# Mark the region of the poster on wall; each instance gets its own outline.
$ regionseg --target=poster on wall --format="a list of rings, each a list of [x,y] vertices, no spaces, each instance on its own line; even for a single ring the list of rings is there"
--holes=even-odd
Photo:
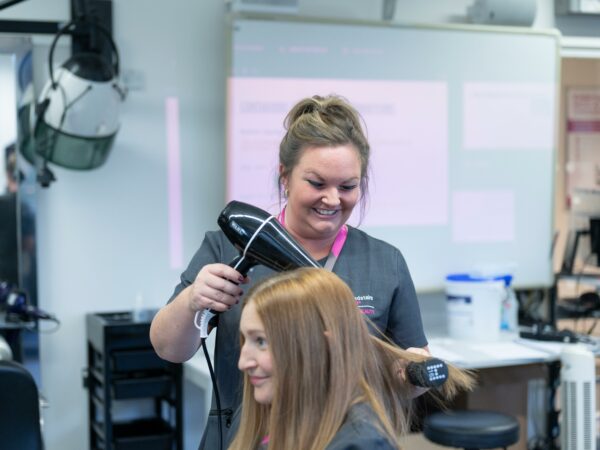
[[[600,88],[570,88],[567,93],[567,122],[566,126],[567,138],[566,172],[567,206],[574,213],[581,212],[583,213],[600,199]]]

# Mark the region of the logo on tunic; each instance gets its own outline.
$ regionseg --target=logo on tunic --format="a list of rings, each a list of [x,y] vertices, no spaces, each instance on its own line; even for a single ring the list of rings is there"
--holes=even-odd
[[[374,299],[372,295],[360,295],[355,297],[356,304],[363,314],[370,316],[375,314],[375,308],[373,305]]]

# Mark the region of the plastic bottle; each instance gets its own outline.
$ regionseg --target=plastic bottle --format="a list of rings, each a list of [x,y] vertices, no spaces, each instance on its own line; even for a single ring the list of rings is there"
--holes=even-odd
[[[501,322],[501,330],[512,331],[517,331],[518,327],[518,311],[519,305],[514,290],[510,286],[506,286],[506,296],[502,303]]]

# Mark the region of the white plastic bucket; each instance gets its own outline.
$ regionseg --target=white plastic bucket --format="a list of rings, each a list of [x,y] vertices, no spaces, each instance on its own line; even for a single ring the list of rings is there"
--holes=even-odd
[[[506,295],[506,285],[504,276],[490,277],[477,276],[461,273],[463,274],[451,274],[446,277],[447,319],[449,337],[466,340],[491,341],[498,339],[500,332],[502,303]]]

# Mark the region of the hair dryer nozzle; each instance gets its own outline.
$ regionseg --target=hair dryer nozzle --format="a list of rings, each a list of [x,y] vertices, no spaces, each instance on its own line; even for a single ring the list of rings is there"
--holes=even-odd
[[[231,201],[221,213],[218,219],[218,224],[232,244],[241,252],[241,258],[252,262],[249,266],[259,263],[277,271],[282,271],[302,267],[321,267],[309,254],[283,227],[273,216],[261,209],[243,202]]]

